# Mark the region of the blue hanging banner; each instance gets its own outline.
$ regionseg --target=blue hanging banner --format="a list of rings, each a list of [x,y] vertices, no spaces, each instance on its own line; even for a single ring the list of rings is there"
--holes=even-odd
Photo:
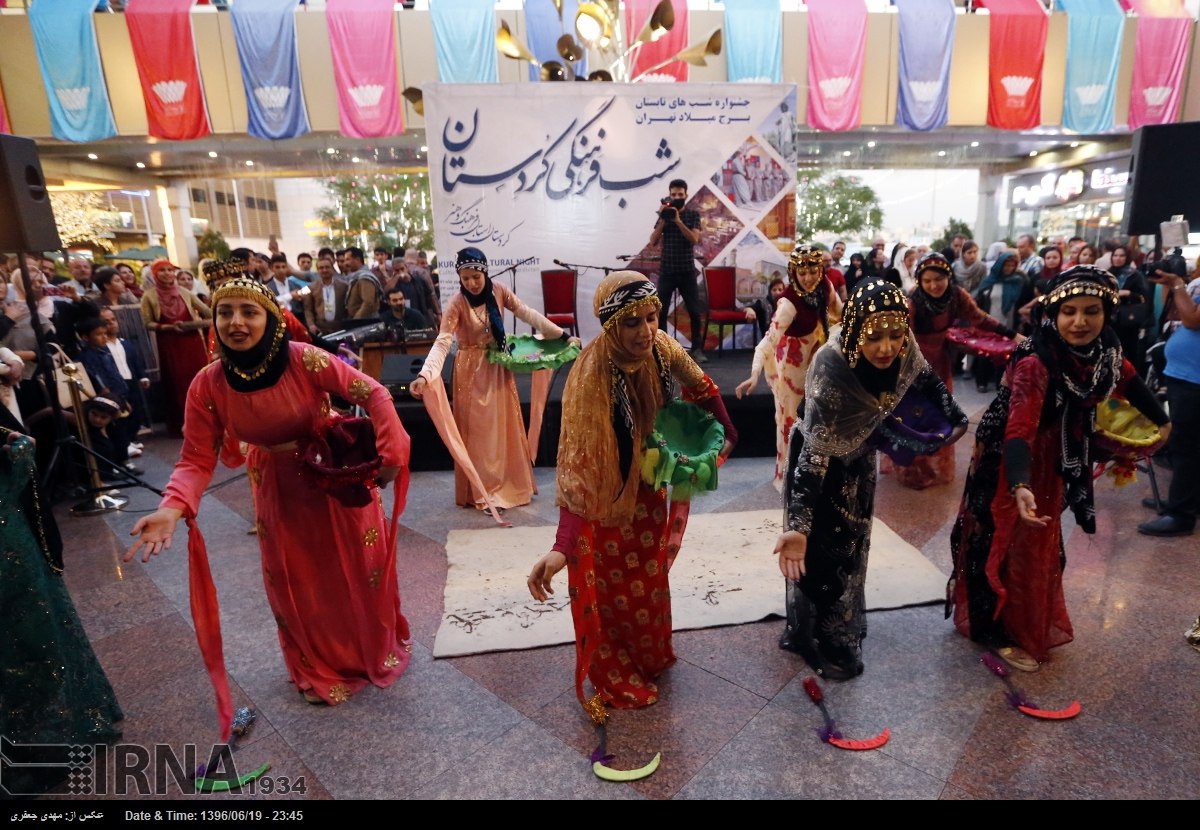
[[[495,0],[437,0],[429,5],[432,19],[439,81],[443,83],[493,83],[498,81],[497,52],[494,36],[498,28],[495,18]]]
[[[913,130],[927,131],[944,127],[948,121],[948,92],[956,14],[952,0],[892,0],[899,13],[899,81],[896,123]]]
[[[1119,66],[1124,15],[1117,0],[1056,0],[1056,8],[1068,14],[1068,37],[1062,126],[1080,133],[1106,132],[1113,128],[1116,81]]]
[[[117,135],[103,73],[92,16],[98,0],[37,0],[29,8],[28,14],[39,63],[48,98],[53,136],[61,140],[76,142],[98,141]]]
[[[728,81],[766,83],[780,83],[782,79],[782,20],[780,0],[725,0],[724,33]]]
[[[567,67],[567,63],[558,51],[557,43],[564,34],[571,34],[577,45],[581,45],[575,35],[574,23],[578,9],[578,0],[561,0],[561,14],[555,8],[556,4],[547,0],[524,0],[525,24],[528,31],[528,48],[540,63],[555,61]],[[585,50],[580,60],[569,65],[578,76],[585,77],[588,71],[587,54]],[[541,78],[539,67],[529,64],[529,81],[537,81]]]
[[[304,100],[297,57],[294,12],[300,0],[239,0],[231,6],[231,16],[248,110],[248,133],[255,137],[274,140],[298,137],[311,131]]]

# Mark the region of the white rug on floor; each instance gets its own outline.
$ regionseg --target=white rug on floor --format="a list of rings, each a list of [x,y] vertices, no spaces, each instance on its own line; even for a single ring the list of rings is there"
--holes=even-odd
[[[525,581],[534,563],[550,549],[557,529],[552,526],[451,530],[446,547],[449,566],[444,598],[444,612],[434,646],[434,657],[447,657],[496,651],[515,650],[574,642],[565,569],[554,578],[555,595],[543,604],[530,598]],[[695,514],[690,517],[684,541],[670,575],[674,629],[679,630],[738,624],[784,615],[784,583],[772,551],[781,529],[781,510]],[[869,611],[932,603],[944,598],[946,575],[878,518],[874,520],[866,592]]]

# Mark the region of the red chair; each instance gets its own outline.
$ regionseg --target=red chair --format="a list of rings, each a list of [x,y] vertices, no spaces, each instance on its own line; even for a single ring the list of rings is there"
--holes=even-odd
[[[577,309],[577,272],[573,270],[542,270],[541,275],[544,314],[548,319],[574,336],[578,336]]]
[[[731,267],[707,267],[704,271],[704,275],[708,301],[705,319],[705,329],[706,333],[710,323],[718,326],[718,350],[723,352],[723,329],[728,326],[733,326],[735,330],[737,325],[747,325],[752,327],[752,332],[757,333],[757,321],[753,319],[747,320],[745,310],[737,308],[735,286],[735,269]]]

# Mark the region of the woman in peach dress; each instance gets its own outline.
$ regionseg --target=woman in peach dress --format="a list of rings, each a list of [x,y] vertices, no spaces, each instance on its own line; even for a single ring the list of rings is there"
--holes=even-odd
[[[457,253],[456,266],[462,289],[444,307],[439,333],[416,380],[410,386],[411,395],[421,400],[431,382],[439,377],[453,341],[458,341],[453,376],[453,419],[471,462],[488,493],[477,492],[462,465],[455,464],[455,504],[485,509],[488,502],[501,509],[529,504],[536,490],[522,413],[512,371],[487,359],[488,349],[504,349],[506,340],[501,309],[505,309],[549,339],[569,339],[563,329],[520,301],[512,292],[489,277],[487,258],[479,248],[467,247]]]

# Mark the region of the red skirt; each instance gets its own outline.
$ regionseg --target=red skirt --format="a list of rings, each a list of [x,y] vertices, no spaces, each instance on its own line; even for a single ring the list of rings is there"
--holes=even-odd
[[[585,522],[572,555],[568,557],[569,590],[576,637],[576,688],[579,699],[584,701],[583,682],[587,677],[605,702],[617,708],[637,708],[656,703],[659,693],[652,680],[676,661],[672,646],[672,624],[668,572],[676,551],[669,537],[670,521],[684,521],[668,514],[665,490],[656,492],[640,484],[634,518],[630,525],[610,528],[595,522]]]

